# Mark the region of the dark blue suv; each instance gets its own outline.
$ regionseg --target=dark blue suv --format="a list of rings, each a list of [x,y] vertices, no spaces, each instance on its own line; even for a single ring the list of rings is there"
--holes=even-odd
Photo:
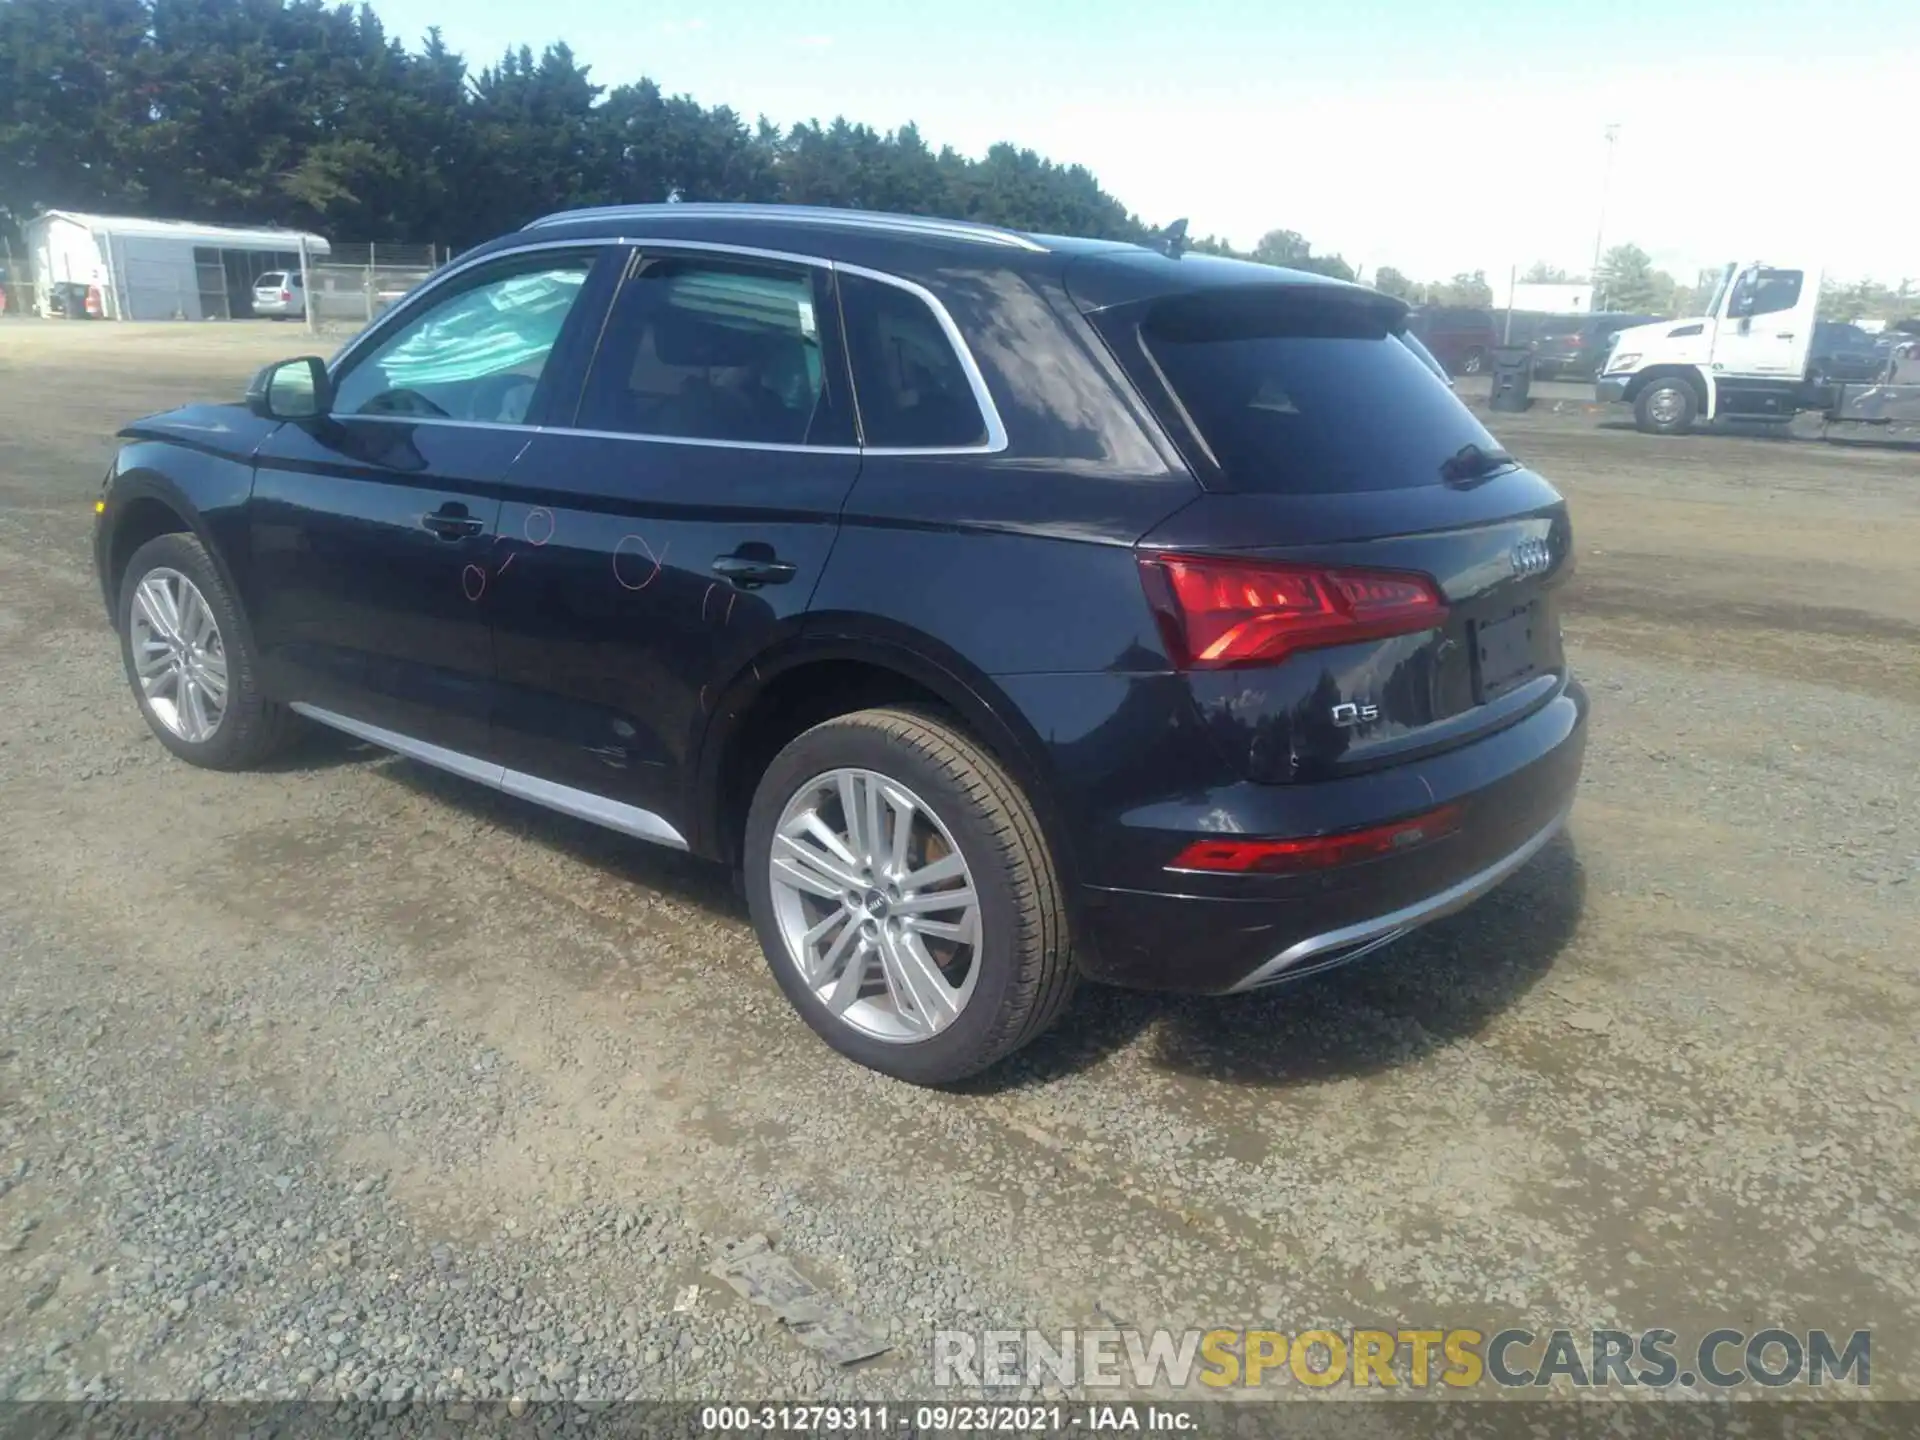
[[[326,362],[303,358],[264,370],[242,404],[191,407],[130,426],[97,507],[97,568],[138,704],[163,743],[189,763],[232,770],[261,762],[304,718],[556,810],[739,868],[773,975],[809,1025],[861,1064],[923,1084],[980,1071],[1042,1031],[1079,979],[1213,993],[1266,987],[1349,960],[1472,900],[1529,860],[1564,822],[1581,768],[1587,701],[1564,663],[1555,592],[1572,567],[1567,509],[1553,487],[1506,455],[1402,336],[1405,307],[1369,289],[1253,264],[925,219],[799,209],[680,204],[557,214],[462,256]]]

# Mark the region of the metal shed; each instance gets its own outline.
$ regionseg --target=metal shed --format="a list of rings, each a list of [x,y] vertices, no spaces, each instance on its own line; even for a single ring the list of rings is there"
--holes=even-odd
[[[302,239],[311,261],[323,260],[331,251],[324,237],[286,229],[214,226],[180,221],[48,211],[23,226],[34,275],[35,300],[41,314],[49,314],[52,287],[64,283],[98,288],[103,318],[140,320],[248,318],[251,314],[253,280],[267,271],[299,268]]]

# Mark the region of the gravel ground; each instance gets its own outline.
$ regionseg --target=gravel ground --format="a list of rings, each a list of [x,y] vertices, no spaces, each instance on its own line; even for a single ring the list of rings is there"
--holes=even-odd
[[[1623,1326],[1874,1329],[1874,1394],[1920,1395],[1913,936],[1919,933],[1920,457],[1772,439],[1654,440],[1563,414],[1499,418],[1501,436],[1568,491],[1581,544],[1568,641],[1596,700],[1588,776],[1570,833],[1502,891],[1366,964],[1269,996],[1208,1002],[1085,990],[1058,1031],[986,1079],[952,1095],[911,1090],[840,1063],[786,1010],[724,875],[323,736],[271,773],[222,777],[171,762],[133,709],[87,563],[88,507],[119,421],[193,395],[227,393],[289,341],[272,327],[65,327],[0,323],[0,1105],[0,1398],[925,1397],[934,1329],[1041,1326]],[[704,1272],[721,1239],[759,1232],[897,1347],[852,1370],[828,1366]]]

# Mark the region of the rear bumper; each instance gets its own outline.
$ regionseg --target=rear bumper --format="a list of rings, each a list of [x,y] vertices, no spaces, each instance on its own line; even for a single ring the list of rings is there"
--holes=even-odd
[[[1525,842],[1489,866],[1436,893],[1394,911],[1298,940],[1230,987],[1235,992],[1256,989],[1317,972],[1360,957],[1403,936],[1419,926],[1455,913],[1495,888],[1534,857],[1563,829],[1571,805]]]
[[[1083,967],[1093,979],[1138,988],[1224,994],[1273,984],[1341,964],[1471,903],[1517,872],[1558,833],[1567,818],[1585,756],[1587,701],[1583,688],[1570,679],[1559,695],[1524,720],[1462,749],[1388,771],[1312,786],[1242,785],[1197,800],[1182,828],[1163,810],[1156,816],[1155,851],[1176,854],[1181,840],[1222,833],[1286,835],[1362,828],[1457,803],[1463,812],[1459,831],[1425,847],[1322,874],[1291,876],[1159,876],[1155,888],[1088,885],[1082,888]],[[1313,811],[1339,820],[1301,830],[1297,817],[1308,800]],[[1181,888],[1156,888],[1161,879]]]

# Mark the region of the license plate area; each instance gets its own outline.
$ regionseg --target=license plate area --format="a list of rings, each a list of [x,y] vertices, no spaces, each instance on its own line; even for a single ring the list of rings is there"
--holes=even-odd
[[[1473,628],[1476,691],[1479,702],[1484,703],[1512,690],[1530,680],[1539,670],[1534,632],[1541,621],[1539,605],[1529,604],[1498,620],[1478,622]]]

